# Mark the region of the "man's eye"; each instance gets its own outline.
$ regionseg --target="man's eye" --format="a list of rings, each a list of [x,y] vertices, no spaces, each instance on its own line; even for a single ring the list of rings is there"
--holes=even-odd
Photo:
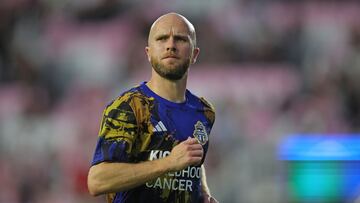
[[[175,39],[178,41],[185,42],[187,41],[186,38],[179,37]]]
[[[166,39],[166,37],[161,37],[157,38],[157,41],[165,41]]]

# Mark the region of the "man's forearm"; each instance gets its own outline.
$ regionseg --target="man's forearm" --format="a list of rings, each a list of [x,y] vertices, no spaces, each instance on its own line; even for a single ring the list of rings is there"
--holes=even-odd
[[[210,190],[207,184],[206,175],[205,168],[203,164],[201,168],[202,169],[201,173],[201,177],[202,187],[203,193],[204,193],[210,196]]]
[[[125,163],[101,163],[90,168],[88,176],[88,187],[90,194],[95,195],[122,191],[130,189],[143,184],[160,176],[168,172],[179,171],[190,165],[198,165],[202,159],[203,153],[202,147],[195,138],[188,138],[188,139],[175,146],[172,150],[169,156],[160,159],[133,164]]]
[[[206,174],[204,165],[202,165],[202,171],[201,176],[202,188],[203,193],[205,200],[204,198],[204,203],[220,203],[211,195],[210,190],[208,186],[206,178]]]
[[[88,184],[89,192],[93,195],[98,195],[107,193],[123,191],[140,185],[145,183],[171,170],[170,169],[167,164],[165,159],[158,159],[160,160],[148,161],[144,162],[135,164],[123,163],[107,163],[105,162],[91,167],[89,172],[88,179]]]

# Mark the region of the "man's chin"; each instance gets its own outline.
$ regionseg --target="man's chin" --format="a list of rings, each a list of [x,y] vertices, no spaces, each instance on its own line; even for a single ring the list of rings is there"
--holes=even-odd
[[[163,78],[171,81],[177,81],[183,79],[185,74],[187,73],[185,72],[173,72],[169,71],[171,72],[165,72],[167,73],[162,72],[161,74],[157,73]]]
[[[173,70],[179,68],[180,64],[175,61],[169,61],[165,63],[162,63],[162,67],[166,68],[167,69]]]
[[[182,79],[183,77],[184,79],[184,74],[176,73],[164,73],[159,75],[161,76],[161,77],[168,80],[173,81],[177,81]]]
[[[173,81],[177,81],[182,79],[183,78],[187,71],[187,67],[185,71],[184,69],[184,65],[182,64],[177,63],[177,61],[168,61],[168,63],[166,63],[152,64],[155,70],[162,78]]]

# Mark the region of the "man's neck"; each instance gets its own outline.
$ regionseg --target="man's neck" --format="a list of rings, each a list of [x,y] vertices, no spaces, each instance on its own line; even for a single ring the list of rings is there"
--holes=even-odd
[[[173,102],[178,103],[184,102],[185,100],[185,96],[187,79],[187,75],[185,75],[182,79],[175,81],[168,80],[163,78],[159,75],[153,70],[151,79],[147,83],[146,85],[154,92],[161,97]]]

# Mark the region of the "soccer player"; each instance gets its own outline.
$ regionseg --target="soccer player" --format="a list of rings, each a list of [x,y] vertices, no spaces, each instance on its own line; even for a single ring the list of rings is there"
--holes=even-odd
[[[107,202],[121,203],[125,202],[148,203],[160,203],[164,202],[177,203],[218,202],[211,195],[206,182],[205,171],[203,164],[209,144],[209,135],[215,119],[215,113],[213,107],[203,98],[199,98],[186,89],[189,66],[195,62],[200,51],[196,44],[196,34],[193,25],[184,17],[176,13],[168,13],[158,18],[151,27],[148,39],[148,45],[145,49],[148,59],[152,66],[152,74],[150,80],[139,85],[123,93],[105,108],[92,164],[88,176],[88,188],[92,195],[106,194]]]

